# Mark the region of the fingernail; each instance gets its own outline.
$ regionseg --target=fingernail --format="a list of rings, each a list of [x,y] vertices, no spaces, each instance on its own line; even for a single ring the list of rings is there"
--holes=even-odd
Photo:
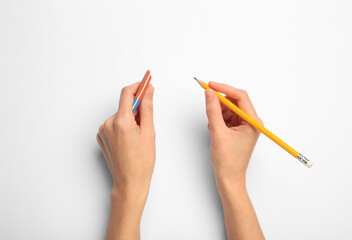
[[[208,84],[208,85],[215,84],[217,83],[213,81],[210,81]]]

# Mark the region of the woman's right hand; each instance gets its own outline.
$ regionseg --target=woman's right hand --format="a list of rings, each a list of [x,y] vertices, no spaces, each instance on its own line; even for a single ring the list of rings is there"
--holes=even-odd
[[[219,101],[213,90],[209,89],[205,91],[206,99],[206,110],[209,121],[209,127],[211,142],[211,158],[216,179],[220,181],[244,181],[247,168],[249,161],[259,136],[260,132],[242,119],[228,108],[219,102]],[[246,91],[239,89],[221,83],[211,82],[210,81],[209,86],[216,91],[226,94],[227,98],[241,109],[260,123],[263,124],[256,112]]]
[[[206,99],[206,110],[209,122],[209,127],[211,143],[210,145],[211,157],[217,186],[222,203],[226,228],[227,239],[264,239],[263,233],[247,192],[245,183],[247,166],[260,133],[254,128],[225,106],[221,104],[213,90],[209,89],[205,91]],[[261,120],[258,116],[246,92],[242,90],[220,83],[210,82],[209,86],[216,91],[226,94],[226,97],[249,115],[262,124]]]

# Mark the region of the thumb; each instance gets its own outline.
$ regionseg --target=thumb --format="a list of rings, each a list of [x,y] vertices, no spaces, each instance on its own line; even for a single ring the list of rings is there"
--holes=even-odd
[[[214,91],[210,89],[205,90],[206,106],[206,111],[209,123],[209,127],[211,131],[216,130],[214,131],[220,130],[226,127],[225,123],[223,119],[221,107],[220,103]]]
[[[154,87],[151,85],[149,85],[143,98],[141,102],[139,110],[141,131],[152,133],[154,131],[153,116],[153,101]]]

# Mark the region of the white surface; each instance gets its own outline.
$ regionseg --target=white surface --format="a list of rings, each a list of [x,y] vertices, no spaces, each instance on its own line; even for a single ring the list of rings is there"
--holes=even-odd
[[[157,159],[150,193],[141,224],[142,239],[225,239],[221,207],[214,182],[208,152],[208,135],[203,92],[193,79],[193,75],[204,81],[214,80],[227,83],[247,90],[266,126],[311,160],[315,165],[309,169],[263,136],[259,140],[248,170],[247,183],[250,195],[267,239],[352,239],[352,194],[351,127],[352,117],[351,98],[352,60],[352,1],[200,1],[94,1],[90,0],[32,1],[4,1],[0,1],[0,177],[0,239],[103,239],[108,216],[111,179],[95,139],[99,125],[116,110],[120,91],[123,86],[142,79],[146,69],[151,69],[155,89],[155,119],[157,135]]]

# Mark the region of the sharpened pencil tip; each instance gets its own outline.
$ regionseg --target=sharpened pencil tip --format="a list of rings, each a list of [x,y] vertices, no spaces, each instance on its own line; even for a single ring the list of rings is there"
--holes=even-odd
[[[200,85],[202,86],[203,82],[199,80],[195,77],[193,77],[199,84]]]

